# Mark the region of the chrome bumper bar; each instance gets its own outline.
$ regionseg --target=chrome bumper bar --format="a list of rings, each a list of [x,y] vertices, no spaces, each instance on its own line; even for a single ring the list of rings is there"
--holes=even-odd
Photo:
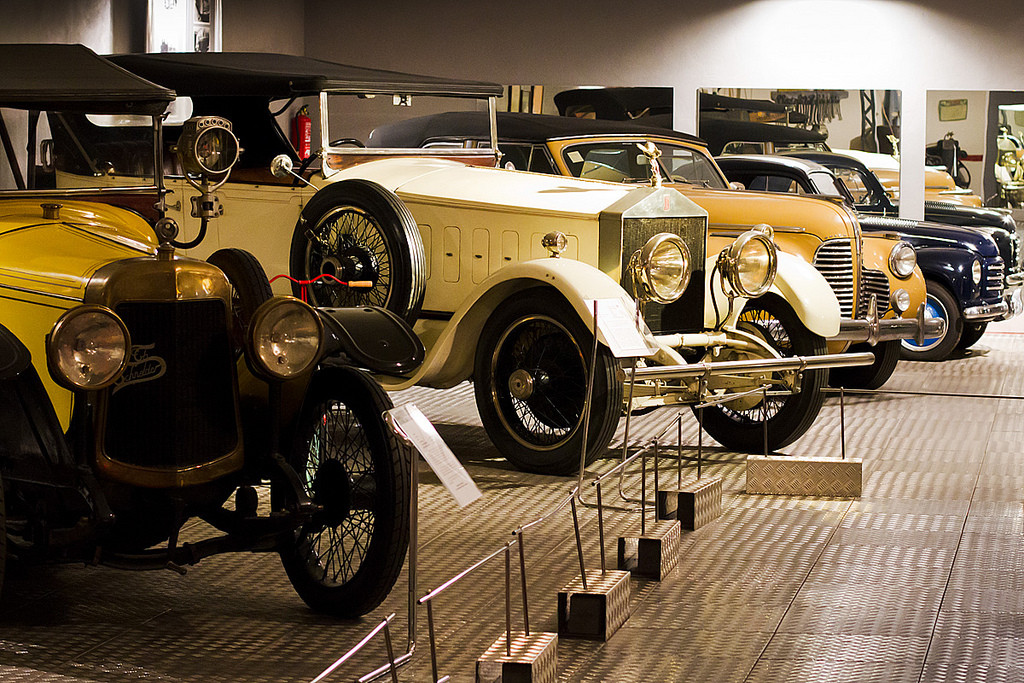
[[[841,321],[839,334],[828,339],[838,341],[866,342],[872,345],[882,342],[904,339],[914,339],[920,344],[924,344],[924,339],[940,336],[945,333],[946,323],[942,318],[926,318],[925,305],[921,304],[915,318],[899,318],[883,319],[879,317],[875,306],[870,306],[867,317],[863,319],[845,320]]]
[[[976,306],[972,306],[964,309],[963,318],[968,321],[975,322],[982,322],[1006,319],[1010,317],[1011,308],[1010,304],[1006,299],[997,303],[991,304],[983,304]]]
[[[632,370],[637,380],[678,379],[729,374],[753,374],[775,371],[797,371],[869,365],[875,362],[875,354],[868,352],[860,352],[807,356],[797,356],[777,358],[728,361],[704,362],[682,365],[645,367]]]

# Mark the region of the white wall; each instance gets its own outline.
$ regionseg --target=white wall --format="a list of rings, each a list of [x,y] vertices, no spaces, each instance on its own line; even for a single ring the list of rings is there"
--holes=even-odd
[[[306,55],[344,62],[508,83],[563,83],[673,86],[676,94],[676,128],[693,132],[696,118],[695,93],[698,87],[898,89],[903,92],[903,212],[914,217],[923,214],[923,169],[927,89],[1024,89],[1024,15],[1018,1],[1002,0],[970,4],[952,0],[905,2],[894,0],[650,0],[644,3],[606,0],[572,3],[532,0],[509,3],[439,1],[403,2],[306,0]]]

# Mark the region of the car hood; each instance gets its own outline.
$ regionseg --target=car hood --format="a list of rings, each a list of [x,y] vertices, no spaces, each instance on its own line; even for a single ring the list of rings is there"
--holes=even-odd
[[[852,238],[855,230],[855,218],[844,206],[837,202],[820,198],[765,192],[738,190],[718,190],[683,184],[674,184],[683,194],[709,212],[709,230],[718,227],[748,227],[761,223],[769,223],[776,231],[792,231],[807,232],[822,240]]]
[[[41,294],[82,299],[87,282],[99,268],[115,260],[156,254],[157,241],[150,226],[137,214],[116,207],[62,200],[57,218],[44,218],[41,204],[47,203],[46,199],[19,199],[0,201],[0,285]]]
[[[948,248],[966,248],[984,257],[994,257],[999,255],[999,251],[994,240],[983,231],[971,228],[947,225],[925,221],[864,215],[860,217],[860,222],[865,231],[882,231],[895,232],[903,239],[916,248],[941,247]]]
[[[579,218],[595,217],[636,190],[636,186],[493,168],[470,166],[457,162],[440,159],[391,158],[362,163],[331,175],[330,182],[352,178],[371,180],[394,192],[405,201],[417,204],[443,203],[446,207],[459,207],[525,214]],[[692,210],[688,215],[704,214],[703,210],[687,201]]]

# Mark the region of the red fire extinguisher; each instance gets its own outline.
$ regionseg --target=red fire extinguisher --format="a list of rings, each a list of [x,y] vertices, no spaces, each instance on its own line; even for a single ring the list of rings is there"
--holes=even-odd
[[[291,141],[297,152],[301,160],[307,159],[311,154],[311,119],[309,116],[308,106],[302,106],[292,121]]]

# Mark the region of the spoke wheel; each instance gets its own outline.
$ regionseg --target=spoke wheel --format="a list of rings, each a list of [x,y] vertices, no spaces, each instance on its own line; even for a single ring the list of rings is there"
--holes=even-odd
[[[307,286],[309,302],[314,306],[349,307],[372,305],[389,309],[410,323],[414,322],[420,310],[425,286],[425,259],[418,228],[404,204],[393,194],[376,184],[361,180],[349,180],[330,185],[319,191],[303,210],[292,239],[289,268],[293,278],[306,281],[329,275]],[[369,287],[351,287],[339,284],[330,278],[346,282],[369,282]],[[302,285],[294,285],[295,296],[302,296]]]
[[[703,427],[712,437],[727,448],[743,452],[761,452],[765,446],[764,424],[767,419],[767,445],[769,452],[790,444],[805,433],[819,413],[824,400],[824,387],[827,381],[828,370],[813,370],[804,373],[801,380],[801,389],[798,393],[772,396],[770,388],[766,406],[763,398],[752,397],[740,406],[731,407],[727,404],[721,404],[703,409]],[[825,339],[807,330],[786,301],[774,296],[766,296],[749,302],[740,317],[738,326],[746,331],[760,335],[783,356],[802,355],[821,355],[827,352]]]
[[[320,372],[313,380],[303,410],[291,462],[311,498],[322,510],[290,538],[281,549],[282,562],[293,585],[304,601],[315,610],[347,618],[358,617],[376,608],[390,592],[401,570],[409,540],[410,480],[411,453],[393,436],[384,424],[380,413],[392,407],[387,395],[370,376],[349,367]]]
[[[251,253],[240,249],[230,248],[218,250],[206,260],[224,272],[231,286],[231,302],[233,323],[232,328],[232,337],[237,357],[242,354],[244,346],[244,335],[258,307],[273,296],[272,290],[262,265]]]
[[[495,445],[508,460],[523,470],[548,474],[571,474],[578,470],[582,450],[584,407],[593,338],[570,305],[552,291],[530,290],[499,307],[485,326],[477,352],[474,376],[476,401],[484,426]],[[617,376],[618,362],[605,347],[599,345],[594,381],[587,448],[587,463],[604,453],[618,422],[622,407],[622,385]]]
[[[925,338],[923,345],[912,339],[902,339],[901,355],[904,359],[933,361],[944,360],[957,348],[965,325],[956,300],[944,286],[932,281],[927,281],[926,318],[943,318],[946,322],[946,330],[941,336]]]

